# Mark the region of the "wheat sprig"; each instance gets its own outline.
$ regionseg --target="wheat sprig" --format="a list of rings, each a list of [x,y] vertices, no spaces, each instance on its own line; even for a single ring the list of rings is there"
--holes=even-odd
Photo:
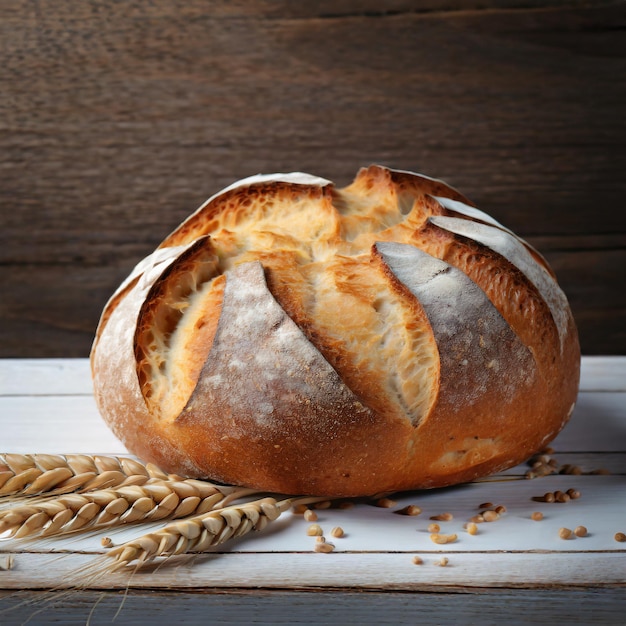
[[[37,454],[6,454],[0,454],[0,497],[13,496],[31,496],[44,494],[51,495],[75,492],[81,492],[125,485],[141,485],[154,478],[167,479],[171,477],[152,464],[146,464],[130,458],[102,455],[67,454],[63,455]]]
[[[250,495],[253,491],[249,489],[218,485],[205,481],[191,479],[185,480],[170,480],[152,479],[142,485],[129,485],[77,494],[62,495],[42,502],[20,505],[0,512],[0,534],[5,533],[10,537],[21,538],[37,535],[46,536],[70,533],[82,529],[160,520],[167,518],[178,518],[205,513],[216,507],[223,507],[234,499]]]
[[[125,567],[134,562],[139,566],[159,557],[167,557],[190,552],[202,552],[214,546],[222,544],[230,539],[241,536],[253,530],[260,531],[270,522],[275,520],[293,505],[294,500],[290,498],[279,500],[269,497],[237,505],[232,505],[172,523],[161,529],[120,545],[107,552],[106,556],[115,559],[109,570],[114,571]]]

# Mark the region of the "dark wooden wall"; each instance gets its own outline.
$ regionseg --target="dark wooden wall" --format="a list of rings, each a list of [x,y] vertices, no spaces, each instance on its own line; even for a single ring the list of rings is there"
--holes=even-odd
[[[374,162],[444,178],[540,249],[551,262],[573,307],[585,354],[626,354],[626,10],[623,2],[448,0],[201,1],[187,0],[70,1],[0,0],[0,357],[87,356],[102,305],[128,270],[204,199],[236,179],[258,172],[303,170],[347,184],[359,167]]]

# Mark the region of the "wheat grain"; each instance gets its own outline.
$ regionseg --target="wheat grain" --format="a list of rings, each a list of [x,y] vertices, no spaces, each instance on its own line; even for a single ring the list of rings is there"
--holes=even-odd
[[[66,494],[41,502],[16,506],[0,512],[0,533],[6,533],[11,537],[19,538],[36,535],[47,536],[70,533],[85,528],[92,528],[144,521],[148,522],[169,518],[181,518],[193,514],[197,515],[225,505],[234,499],[250,495],[252,489],[218,486],[209,482],[191,479],[178,481],[170,480],[151,479],[142,485],[130,485],[93,491],[80,494]]]
[[[133,459],[113,456],[72,454],[62,455],[36,454],[6,454],[0,454],[0,497],[15,496],[54,495],[75,492],[82,492],[126,485],[141,485],[154,478],[165,480],[180,478],[167,474],[152,464],[144,464]]]
[[[253,530],[262,530],[269,522],[273,521],[292,506],[293,499],[276,500],[270,496],[262,499],[238,505],[233,505],[173,523],[157,531],[143,536],[111,549],[105,556],[115,559],[110,568],[113,571],[127,566],[134,562],[139,566],[156,558],[164,556],[168,557],[189,552],[202,552],[214,546],[222,544],[232,538],[239,537]]]

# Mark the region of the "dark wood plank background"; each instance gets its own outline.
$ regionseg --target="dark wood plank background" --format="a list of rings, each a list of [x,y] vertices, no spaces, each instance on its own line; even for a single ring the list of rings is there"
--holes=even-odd
[[[0,0],[0,357],[87,356],[102,305],[131,268],[205,198],[236,179],[258,172],[303,170],[347,184],[360,166],[374,162],[444,178],[543,251],[554,267],[574,309],[585,354],[626,354],[626,10],[623,2],[455,0],[327,1],[318,2],[197,0],[70,1]]]

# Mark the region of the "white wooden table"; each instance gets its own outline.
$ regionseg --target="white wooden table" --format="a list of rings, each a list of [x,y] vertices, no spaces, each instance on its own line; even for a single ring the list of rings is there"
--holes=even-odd
[[[616,532],[626,532],[626,357],[584,357],[579,401],[571,422],[553,443],[557,463],[578,465],[583,475],[556,474],[531,480],[523,479],[528,467],[521,465],[487,481],[441,490],[400,495],[392,510],[361,503],[350,509],[318,510],[319,523],[326,532],[341,525],[347,536],[334,540],[336,550],[328,555],[313,552],[314,540],[305,533],[309,523],[289,512],[262,533],[255,533],[211,553],[177,561],[133,575],[115,574],[85,585],[87,589],[62,591],[77,581],[77,572],[104,551],[99,540],[105,533],[118,543],[146,532],[145,526],[95,532],[69,539],[49,539],[26,543],[0,540],[0,559],[13,555],[13,568],[0,571],[0,624],[24,623],[102,624],[111,622],[118,611],[116,623],[291,623],[382,624],[414,623],[461,624],[544,623],[554,619],[559,624],[620,623],[626,622],[626,544],[615,541]],[[92,395],[87,359],[64,360],[0,360],[0,452],[126,454],[125,450],[99,418]],[[479,524],[477,536],[470,536],[462,527],[484,501],[505,505],[508,511],[496,522]],[[439,523],[443,532],[458,534],[458,541],[442,546],[433,544],[427,530],[430,515],[452,512],[453,520]],[[579,489],[580,499],[552,505],[531,500],[547,491]],[[587,527],[589,536],[567,540],[559,539],[559,528]],[[424,511],[417,518],[393,514],[393,510],[415,503]],[[530,519],[534,510],[545,514],[542,522]],[[445,556],[449,563],[444,568],[434,563]],[[414,554],[423,558],[422,566],[412,563]],[[609,474],[590,474],[604,468]],[[42,597],[52,601],[40,605]]]

